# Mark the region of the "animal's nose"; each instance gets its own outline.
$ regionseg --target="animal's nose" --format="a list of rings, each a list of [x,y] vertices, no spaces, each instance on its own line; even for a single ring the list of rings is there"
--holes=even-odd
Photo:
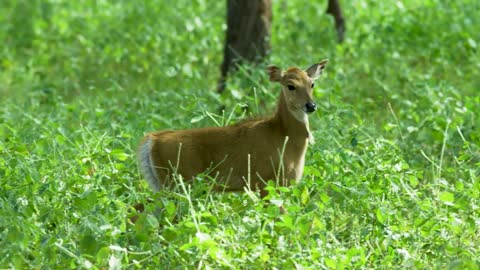
[[[306,111],[307,113],[311,113],[315,111],[316,111],[317,105],[313,102],[309,102],[305,104]]]

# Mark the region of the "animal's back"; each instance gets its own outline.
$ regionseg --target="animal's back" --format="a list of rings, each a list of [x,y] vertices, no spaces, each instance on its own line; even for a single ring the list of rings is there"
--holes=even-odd
[[[246,122],[235,126],[191,129],[187,130],[155,132],[147,135],[140,146],[139,157],[142,170],[153,189],[157,191],[163,186],[173,184],[171,175],[174,169],[187,181],[198,174],[209,170],[212,177],[216,177],[219,184],[227,186],[226,190],[241,190],[245,184],[244,180],[248,178],[248,172],[252,173],[250,178],[258,180],[258,171],[265,178],[272,178],[274,171],[272,161],[277,154],[277,149],[281,142],[272,134],[276,133],[273,126],[266,120],[255,120]]]

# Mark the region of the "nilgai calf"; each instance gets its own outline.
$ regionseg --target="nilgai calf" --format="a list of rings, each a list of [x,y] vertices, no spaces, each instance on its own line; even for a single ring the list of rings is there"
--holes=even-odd
[[[192,180],[199,173],[206,172],[216,180],[214,185],[216,190],[241,191],[246,187],[260,190],[262,196],[266,195],[264,188],[268,180],[274,180],[281,186],[287,185],[289,180],[299,180],[302,176],[304,168],[305,156],[308,144],[312,139],[309,128],[308,114],[313,113],[317,108],[312,96],[312,89],[314,85],[314,80],[318,78],[328,61],[324,60],[304,70],[294,67],[288,68],[285,72],[275,66],[267,67],[270,81],[279,83],[281,87],[276,113],[272,116],[267,118],[247,121],[236,125],[221,127],[213,127],[182,130],[171,130],[159,131],[147,134],[140,144],[138,154],[141,170],[154,192],[164,188],[172,188],[175,184],[173,174],[179,174],[186,180]]]

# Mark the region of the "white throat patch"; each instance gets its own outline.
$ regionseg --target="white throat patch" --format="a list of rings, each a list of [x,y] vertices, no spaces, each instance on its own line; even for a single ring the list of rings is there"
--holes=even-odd
[[[305,124],[307,130],[308,136],[307,134],[307,139],[310,144],[314,144],[314,138],[311,132],[310,133],[309,125],[308,116],[306,112],[300,109],[291,110],[289,106],[287,104],[288,111],[293,115],[295,119],[304,124]],[[284,98],[287,99],[285,95],[285,93],[282,94],[284,94]],[[288,100],[285,101],[288,102]]]
[[[293,111],[289,109],[290,112],[294,117],[296,119],[302,123],[308,123],[308,118],[307,113],[306,113],[302,110],[298,109]]]
[[[283,90],[282,93],[287,104],[288,111],[293,115],[295,119],[296,119],[302,123],[307,123],[308,126],[308,118],[306,112],[300,109],[297,109],[291,110],[289,104],[288,106],[289,101],[286,93],[284,92],[289,90]]]

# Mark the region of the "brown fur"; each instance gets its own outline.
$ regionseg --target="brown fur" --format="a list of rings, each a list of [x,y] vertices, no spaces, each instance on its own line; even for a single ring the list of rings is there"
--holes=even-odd
[[[139,149],[140,161],[144,174],[151,174],[147,178],[154,190],[171,187],[175,184],[172,175],[175,171],[187,180],[191,180],[198,174],[208,170],[210,176],[216,178],[216,190],[241,191],[246,187],[263,190],[268,180],[276,180],[279,185],[286,186],[289,180],[299,180],[303,173],[305,153],[308,144],[309,132],[308,119],[303,111],[303,107],[306,102],[312,102],[312,82],[319,74],[327,62],[323,61],[304,71],[297,68],[290,68],[284,74],[278,67],[269,67],[270,80],[282,83],[282,87],[276,112],[272,117],[244,122],[233,126],[201,128],[175,131],[160,131],[147,134],[142,141]],[[295,91],[288,90],[288,84],[296,87]]]

